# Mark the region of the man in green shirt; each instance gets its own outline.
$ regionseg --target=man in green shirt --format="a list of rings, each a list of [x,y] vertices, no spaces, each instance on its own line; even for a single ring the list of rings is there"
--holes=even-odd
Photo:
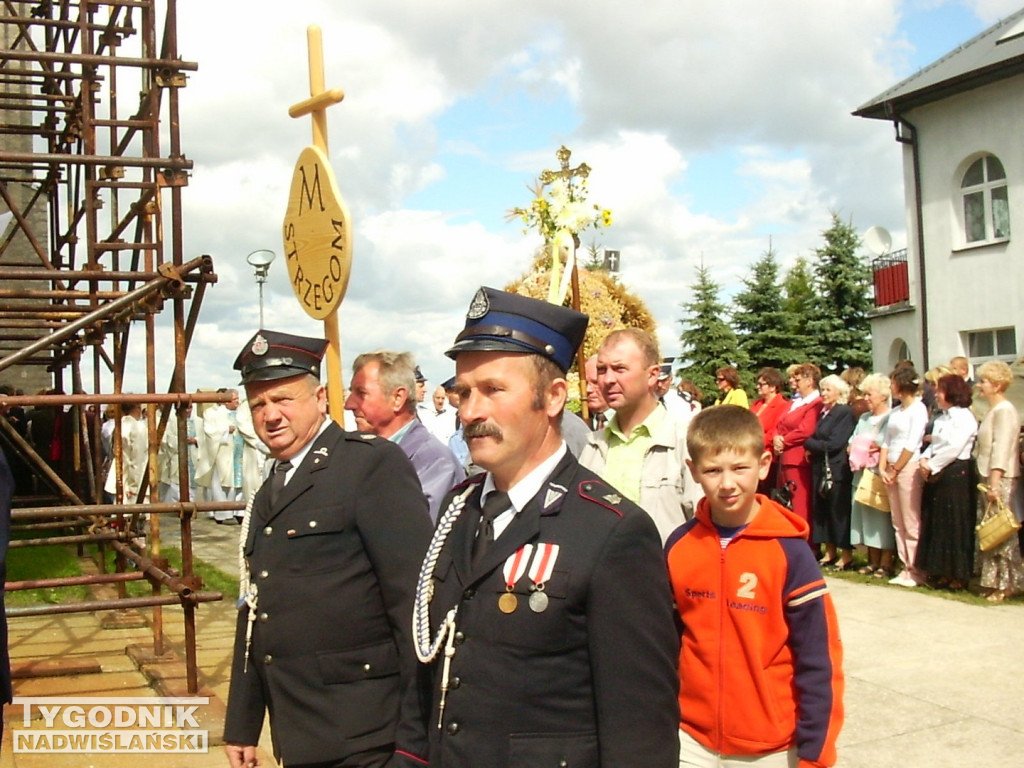
[[[611,332],[602,343],[597,360],[597,381],[602,395],[616,414],[604,429],[593,433],[580,458],[581,462],[643,508],[654,520],[664,541],[674,529],[691,517],[700,491],[687,471],[686,425],[668,412],[658,398],[657,385],[661,359],[656,340],[649,334],[634,327]]]

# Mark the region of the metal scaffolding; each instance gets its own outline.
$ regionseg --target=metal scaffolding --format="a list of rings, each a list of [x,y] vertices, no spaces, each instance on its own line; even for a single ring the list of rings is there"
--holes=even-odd
[[[198,511],[240,508],[238,503],[197,503],[189,498],[185,404],[223,401],[226,394],[187,394],[184,364],[206,287],[217,280],[210,257],[184,258],[182,242],[182,195],[192,164],[181,151],[178,98],[196,64],[178,58],[175,0],[99,0],[20,2],[0,0],[0,197],[11,221],[0,232],[0,383],[45,382],[46,393],[0,397],[2,408],[52,409],[59,448],[47,455],[4,416],[0,417],[0,443],[33,476],[32,490],[19,489],[13,519],[18,527],[36,532],[14,544],[93,543],[116,550],[119,573],[75,578],[83,584],[116,583],[119,599],[9,610],[8,616],[151,606],[155,654],[164,653],[161,605],[180,604],[184,609],[189,692],[198,690],[195,647],[195,605],[222,596],[204,592],[193,571],[191,521]],[[120,405],[147,403],[149,469],[135,498],[126,498],[123,476]],[[149,490],[157,488],[157,455],[164,429],[178,430],[180,504],[151,503]],[[101,403],[117,406],[111,471],[116,479],[115,504],[104,503],[99,410]],[[157,316],[168,307],[173,318],[173,364],[169,382],[156,382]],[[123,388],[132,328],[144,335],[146,393],[127,394]],[[172,574],[160,552],[160,516],[173,514],[180,522],[182,570]],[[152,596],[129,598],[125,593],[129,562],[152,584]],[[69,586],[68,579],[45,579],[30,586]]]

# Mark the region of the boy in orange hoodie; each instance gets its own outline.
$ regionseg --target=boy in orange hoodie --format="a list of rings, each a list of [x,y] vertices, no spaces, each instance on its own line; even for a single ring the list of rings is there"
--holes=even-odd
[[[666,558],[683,634],[679,660],[681,725],[680,767],[721,768],[742,764],[784,768],[825,768],[836,763],[835,742],[843,721],[841,651],[836,616],[828,589],[806,540],[809,527],[798,516],[756,492],[758,482],[766,476],[771,462],[758,418],[745,408],[725,405],[700,412],[690,424],[687,440],[690,472],[705,491],[694,518],[676,530],[666,542]]]

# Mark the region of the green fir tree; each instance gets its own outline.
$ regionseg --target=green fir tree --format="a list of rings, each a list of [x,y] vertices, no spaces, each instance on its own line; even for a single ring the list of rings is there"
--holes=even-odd
[[[686,315],[680,322],[684,330],[680,335],[681,357],[687,364],[680,369],[680,377],[692,380],[704,394],[705,403],[714,401],[717,391],[714,375],[718,368],[733,364],[742,374],[747,372],[747,358],[738,345],[736,336],[730,324],[726,307],[720,298],[720,286],[711,279],[709,269],[702,264],[696,269],[697,280],[692,289],[693,300],[681,306]]]
[[[785,297],[782,304],[783,310],[791,320],[790,331],[795,352],[793,357],[786,365],[819,360],[821,355],[818,345],[809,330],[809,323],[815,313],[818,300],[811,270],[807,260],[801,255],[787,272],[783,285]]]
[[[735,296],[734,326],[739,340],[739,346],[750,362],[752,371],[768,365],[784,372],[787,366],[804,358],[801,340],[795,333],[798,317],[787,310],[780,279],[780,272],[775,253],[769,244],[769,249],[754,263],[750,277],[743,280],[744,290]]]
[[[823,370],[837,373],[850,366],[860,366],[870,370],[872,361],[871,350],[871,331],[868,315],[872,305],[870,298],[871,272],[869,263],[858,255],[860,239],[851,224],[843,222],[833,211],[831,227],[823,233],[824,245],[815,251],[814,271],[816,291],[819,296],[814,314],[809,318],[807,328],[816,340],[819,348],[816,361]]]

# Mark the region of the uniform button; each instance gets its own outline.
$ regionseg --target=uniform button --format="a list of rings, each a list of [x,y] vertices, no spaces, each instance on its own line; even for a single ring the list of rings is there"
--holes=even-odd
[[[269,665],[272,663],[273,659],[272,655],[268,654],[263,657],[263,661],[265,665]]]
[[[308,524],[310,528],[314,528],[317,527],[317,521],[313,520],[311,520]]]
[[[568,768],[569,762],[564,758],[560,760],[558,764],[559,768]]]
[[[464,600],[472,600],[476,593],[475,589],[470,588],[465,590],[463,596]]]
[[[263,532],[265,536],[269,536],[271,535],[273,530],[271,526],[268,526],[264,528]]]
[[[456,722],[452,722],[447,725],[446,730],[447,734],[452,736],[456,735],[460,729],[460,725]]]
[[[460,678],[456,676],[450,679],[449,684],[449,690],[453,690],[459,688],[461,684]]]
[[[264,612],[261,612],[259,616],[260,621],[265,622],[268,620],[268,613]]]
[[[465,640],[465,634],[461,631],[456,631],[454,640],[456,644],[462,644]]]
[[[258,576],[262,579],[267,579],[270,573],[266,570],[261,570]]]
[[[367,663],[363,665],[363,668],[364,672],[368,673],[372,671],[372,665],[368,663]]]

